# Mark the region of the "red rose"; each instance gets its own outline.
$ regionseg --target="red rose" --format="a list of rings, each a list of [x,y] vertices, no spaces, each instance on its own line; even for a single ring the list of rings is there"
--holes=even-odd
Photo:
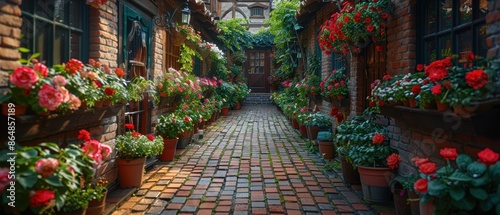
[[[48,76],[48,70],[47,66],[43,65],[45,64],[40,63],[36,63],[33,65],[33,69],[39,73],[40,73],[41,76],[46,77]]]
[[[493,165],[497,162],[499,158],[499,154],[495,152],[488,148],[485,148],[484,150],[478,153],[479,161],[483,163],[487,166],[489,166]]]
[[[387,19],[388,18],[388,14],[384,12],[382,13],[381,14],[381,18],[383,19]]]
[[[438,84],[434,86],[431,88],[431,91],[434,96],[437,96],[441,94],[442,92],[442,88],[440,84]]]
[[[467,84],[475,89],[477,89],[481,88],[487,84],[488,84],[488,74],[487,74],[482,70],[474,70],[468,73],[467,73],[465,78]]]
[[[425,66],[424,64],[417,64],[416,69],[419,73],[420,72],[424,70]]]
[[[147,137],[150,141],[154,141],[155,137],[151,134],[148,134]]]
[[[378,45],[376,46],[375,47],[375,51],[380,52],[384,51],[383,50],[383,47]]]
[[[54,173],[57,168],[59,164],[58,160],[54,158],[44,158],[38,160],[35,165],[35,171],[41,175],[45,178],[50,176]]]
[[[391,78],[391,76],[387,74],[383,76],[383,80],[390,80]]]
[[[385,139],[385,135],[383,134],[378,133],[374,135],[372,139],[372,143],[375,144],[381,144],[383,143]]]
[[[430,160],[427,158],[422,158],[414,157],[413,159],[412,157],[412,162],[414,162],[417,166],[421,166],[420,165],[428,162]]]
[[[394,169],[398,167],[401,161],[401,158],[399,154],[393,153],[391,155],[386,158],[387,164],[389,168]]]
[[[418,179],[414,184],[414,189],[420,193],[424,194],[427,193],[428,189],[428,180],[426,179],[420,178],[422,179]]]
[[[2,193],[10,183],[13,180],[9,179],[9,168],[5,167],[1,168],[0,169],[0,193]]]
[[[367,27],[366,25],[366,29],[370,32],[372,32],[376,29],[371,25],[368,25]]]
[[[79,140],[86,141],[90,140],[90,134],[87,130],[83,129],[79,131],[78,138]]]
[[[418,95],[421,91],[421,89],[420,85],[417,84],[417,85],[412,86],[411,92],[415,95]]]
[[[38,102],[41,108],[47,108],[48,110],[53,111],[63,102],[63,95],[56,89],[50,85],[48,84],[44,84],[38,93],[38,97],[39,101]]]
[[[16,86],[16,87],[25,89],[29,89],[33,86],[39,81],[39,77],[37,73],[32,69],[28,67],[19,67],[14,70],[14,71],[10,76],[10,82]]]
[[[457,158],[458,154],[455,148],[444,148],[440,150],[440,154],[444,159],[449,160],[455,160]]]
[[[115,93],[115,90],[112,88],[108,88],[110,87],[106,88],[105,89],[104,91],[106,95],[111,96]]]
[[[31,196],[30,200],[29,200],[32,207],[37,208],[35,207],[45,206],[49,205],[51,201],[55,198],[55,195],[53,191],[49,190],[38,190]]]
[[[344,115],[340,112],[338,113],[337,113],[335,117],[337,118],[337,122],[338,124],[342,122],[344,118]]]
[[[419,169],[422,173],[427,175],[432,174],[436,172],[436,164],[431,162],[426,162],[428,163],[424,163],[418,166]]]
[[[134,130],[135,128],[133,124],[129,123],[124,125],[126,126],[125,127],[130,130]]]

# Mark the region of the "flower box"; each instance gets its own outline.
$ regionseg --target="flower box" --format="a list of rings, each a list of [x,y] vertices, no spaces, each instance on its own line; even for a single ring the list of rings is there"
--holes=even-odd
[[[436,110],[420,109],[401,106],[381,106],[380,108],[381,114],[400,120],[404,121],[409,127],[428,130],[428,129],[432,130],[436,128],[442,129],[446,132],[461,133],[471,135],[482,135],[494,139],[500,139],[500,134],[494,124],[500,120],[500,99],[494,99],[481,102],[477,102],[477,109],[476,111],[464,116],[457,115],[451,111],[443,112],[439,112]]]
[[[46,116],[34,115],[15,116],[15,121],[16,125],[15,129],[16,135],[16,141],[25,141],[48,136],[67,131],[76,130],[82,128],[88,127],[91,125],[98,124],[102,119],[118,115],[121,110],[122,112],[124,105],[122,104],[117,104],[109,107],[97,108],[92,110],[88,109],[81,109],[74,111],[67,112],[66,114],[51,114]],[[0,130],[6,130],[7,123],[0,125]],[[0,116],[3,121],[7,121],[5,116]],[[6,137],[2,137],[0,141],[4,141]]]

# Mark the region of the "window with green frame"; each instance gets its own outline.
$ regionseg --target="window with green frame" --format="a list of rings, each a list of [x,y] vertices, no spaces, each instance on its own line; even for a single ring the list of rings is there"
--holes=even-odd
[[[428,0],[424,1],[418,1],[420,13],[417,19],[423,21],[417,25],[419,26],[418,33],[419,43],[418,47],[424,47],[418,50],[418,62],[427,64],[435,60],[444,58],[451,55],[472,52],[477,55],[485,56],[487,49],[485,42],[487,25],[485,23],[485,18],[488,12],[488,4],[487,0]]]
[[[43,61],[49,66],[65,62],[72,58],[79,59],[86,59],[89,51],[85,50],[83,44],[87,43],[88,34],[86,22],[88,10],[84,0],[74,0],[70,1],[54,0],[31,0],[23,2],[21,6],[23,20],[21,46],[29,49],[33,53],[41,53],[39,60]]]

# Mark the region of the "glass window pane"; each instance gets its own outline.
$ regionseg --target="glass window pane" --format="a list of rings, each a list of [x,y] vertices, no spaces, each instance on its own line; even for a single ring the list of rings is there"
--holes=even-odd
[[[456,35],[456,40],[458,49],[458,53],[466,52],[467,53],[471,51],[472,51],[472,32],[471,30],[468,30],[461,32]]]
[[[34,12],[34,3],[33,5],[32,1],[26,1],[22,2],[21,6],[21,10],[28,13],[33,14]],[[24,14],[23,17],[24,19]]]
[[[440,5],[440,11],[439,18],[440,22],[439,23],[439,30],[444,30],[449,28],[452,26],[453,20],[452,14],[453,12],[453,1],[451,0],[441,0]]]
[[[486,13],[487,14],[489,10],[488,9],[488,4],[487,0],[479,0],[478,17],[483,18],[481,17],[486,17]]]
[[[53,62],[55,64],[59,64],[68,60],[69,60],[66,53],[69,51],[68,42],[68,30],[63,28],[57,27],[54,39],[53,46],[54,46],[53,57],[54,57]]]
[[[73,1],[72,1],[70,6],[71,16],[70,25],[73,27],[77,28],[81,28],[82,18],[82,8],[81,10],[82,5]]]
[[[425,34],[434,33],[436,30],[437,23],[436,19],[437,15],[436,1],[429,1],[427,5],[426,10],[427,13],[425,17]]]
[[[37,1],[37,4],[35,8],[35,14],[38,16],[51,20],[53,20],[54,14],[54,6],[53,2],[55,1]]]
[[[453,55],[452,54],[452,43],[451,38],[448,34],[448,36],[441,37],[439,40],[440,52],[439,59],[445,58],[445,57]]]
[[[36,31],[34,45],[34,46],[33,50],[30,50],[34,53],[40,53],[39,61],[45,61],[47,64],[52,65],[50,52],[51,51],[50,44],[52,44],[52,37],[53,25],[45,22],[40,21],[36,21],[36,27],[35,25]]]
[[[55,0],[54,5],[54,21],[61,23],[68,24],[69,21],[66,16],[69,11],[69,6],[70,4],[68,0],[66,3],[62,0]]]
[[[481,56],[486,56],[486,55],[488,48],[486,45],[486,41],[487,33],[486,35],[487,25],[485,24],[482,25],[476,28],[476,33],[479,43],[477,46],[477,53],[474,53]]]
[[[472,21],[473,10],[472,5],[472,1],[470,0],[460,0],[459,9],[459,19],[460,23],[466,23]]]
[[[25,47],[31,49],[32,49],[33,45],[34,29],[35,31],[34,26],[33,20],[31,17],[25,16],[23,14],[23,23],[21,29],[21,30],[23,34],[23,38],[22,36],[20,40],[21,42],[21,47]],[[28,54],[24,55],[23,53],[23,58],[26,59],[28,58]]]
[[[424,63],[428,64],[431,62],[436,60],[437,59],[436,52],[436,42],[433,40],[429,40],[431,41],[426,41],[424,49],[425,49],[425,58],[423,58],[427,61]]]
[[[70,57],[73,58],[77,59],[81,59],[80,53],[81,41],[81,35],[77,33],[73,32],[72,32],[70,40],[71,42]]]

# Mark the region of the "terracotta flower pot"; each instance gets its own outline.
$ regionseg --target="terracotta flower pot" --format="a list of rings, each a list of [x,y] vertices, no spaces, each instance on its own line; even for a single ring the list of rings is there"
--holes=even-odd
[[[307,129],[308,139],[313,140],[317,139],[318,134],[321,129],[321,127],[317,126],[308,126],[306,127]]]
[[[229,107],[223,107],[221,111],[222,116],[227,116],[229,112]]]
[[[300,133],[303,137],[307,137],[308,136],[307,127],[304,125],[299,125],[299,129]]]
[[[118,167],[118,177],[120,185],[120,187],[125,188],[140,187],[142,183],[144,170],[144,166],[146,161],[146,157],[141,157],[143,158],[129,159],[116,159],[116,160]]]
[[[409,105],[409,107],[414,108],[418,107],[417,106],[415,98],[410,98],[408,99]]]
[[[360,177],[364,199],[371,202],[384,204],[393,202],[393,198],[391,190],[389,184],[391,178],[394,174],[390,168],[386,167],[372,167],[358,166],[358,170]]]
[[[178,139],[164,139],[163,142],[164,142],[164,146],[162,154],[158,158],[162,161],[171,161],[173,160],[175,156]]]
[[[361,183],[360,180],[360,176],[358,171],[353,167],[351,163],[348,162],[345,156],[341,156],[339,159],[341,163],[341,165],[344,181],[347,183],[355,185],[359,185]]]
[[[235,105],[234,110],[240,110],[241,108],[241,103],[238,101]]]
[[[335,153],[335,149],[334,144],[333,142],[323,141],[318,140],[318,142],[320,154],[322,154],[324,159],[329,160],[333,160]]]
[[[87,215],[99,215],[103,214],[105,207],[106,204],[107,190],[104,192],[104,196],[100,199],[102,200],[91,200],[89,203],[85,213]]]
[[[295,129],[299,129],[299,124],[297,120],[296,119],[292,119],[292,127]]]
[[[436,106],[438,111],[441,112],[447,111],[450,108],[449,105],[445,103],[441,103],[441,102],[436,100]]]
[[[11,104],[9,107],[9,103],[2,103],[2,113],[4,116],[8,116],[9,114],[12,116],[20,116],[25,115],[28,107],[23,105]]]

